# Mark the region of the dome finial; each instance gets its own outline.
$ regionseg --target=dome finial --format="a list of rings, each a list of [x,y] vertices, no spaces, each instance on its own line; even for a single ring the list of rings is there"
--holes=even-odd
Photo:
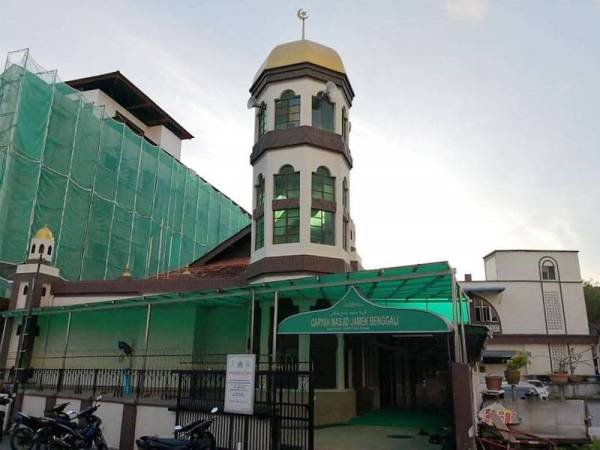
[[[302,22],[302,30],[301,39],[304,40],[305,38],[305,22],[307,18],[309,18],[308,12],[304,9],[300,8],[297,12],[297,16]]]
[[[37,231],[34,236],[35,239],[51,240],[53,241],[54,239],[53,234],[49,227],[45,224],[42,228]]]

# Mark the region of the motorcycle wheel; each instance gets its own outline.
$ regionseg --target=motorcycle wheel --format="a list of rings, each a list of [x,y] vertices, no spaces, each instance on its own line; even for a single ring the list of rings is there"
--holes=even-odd
[[[10,448],[13,450],[28,450],[32,448],[33,441],[33,437],[34,433],[31,429],[23,427],[18,427],[12,431],[10,435]]]
[[[216,441],[214,436],[210,432],[206,432],[202,439],[202,447],[199,448],[199,450],[216,450]]]
[[[108,450],[108,447],[104,438],[104,437],[100,431],[94,438],[94,442],[95,446],[98,450]]]

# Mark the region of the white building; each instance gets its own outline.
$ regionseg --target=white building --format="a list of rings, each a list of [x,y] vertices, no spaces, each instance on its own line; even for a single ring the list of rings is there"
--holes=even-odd
[[[573,364],[567,364],[567,370],[576,374],[594,374],[598,338],[590,335],[577,251],[541,250],[496,250],[484,257],[485,280],[472,281],[469,274],[461,286],[472,300],[471,315],[473,323],[486,325],[492,331],[492,337],[487,340],[483,363],[488,373],[502,373],[504,361],[517,351],[527,351],[531,357],[531,363],[524,371],[529,375],[543,375],[560,368],[560,361],[578,361]]]
[[[180,161],[182,141],[194,137],[150,98],[120,72],[116,71],[104,74],[68,81],[68,85],[82,92],[86,100],[104,108],[105,117],[109,117],[124,123],[132,130],[153,144],[161,147]]]

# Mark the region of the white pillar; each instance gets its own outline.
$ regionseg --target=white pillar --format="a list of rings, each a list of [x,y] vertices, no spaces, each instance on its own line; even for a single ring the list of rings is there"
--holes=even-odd
[[[344,344],[344,334],[338,334],[337,337],[336,365],[336,389],[345,389],[345,381],[344,358],[345,351]]]

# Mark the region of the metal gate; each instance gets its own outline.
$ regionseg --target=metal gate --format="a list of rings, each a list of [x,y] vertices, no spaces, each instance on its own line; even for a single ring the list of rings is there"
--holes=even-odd
[[[314,450],[314,395],[312,381],[312,368],[311,363],[285,362],[257,362],[254,416],[223,413],[226,372],[224,365],[210,365],[195,364],[202,369],[178,371],[178,385],[176,411],[176,422],[182,425],[207,417],[213,407],[219,407],[219,412],[210,429],[216,438],[218,449],[235,450]]]

